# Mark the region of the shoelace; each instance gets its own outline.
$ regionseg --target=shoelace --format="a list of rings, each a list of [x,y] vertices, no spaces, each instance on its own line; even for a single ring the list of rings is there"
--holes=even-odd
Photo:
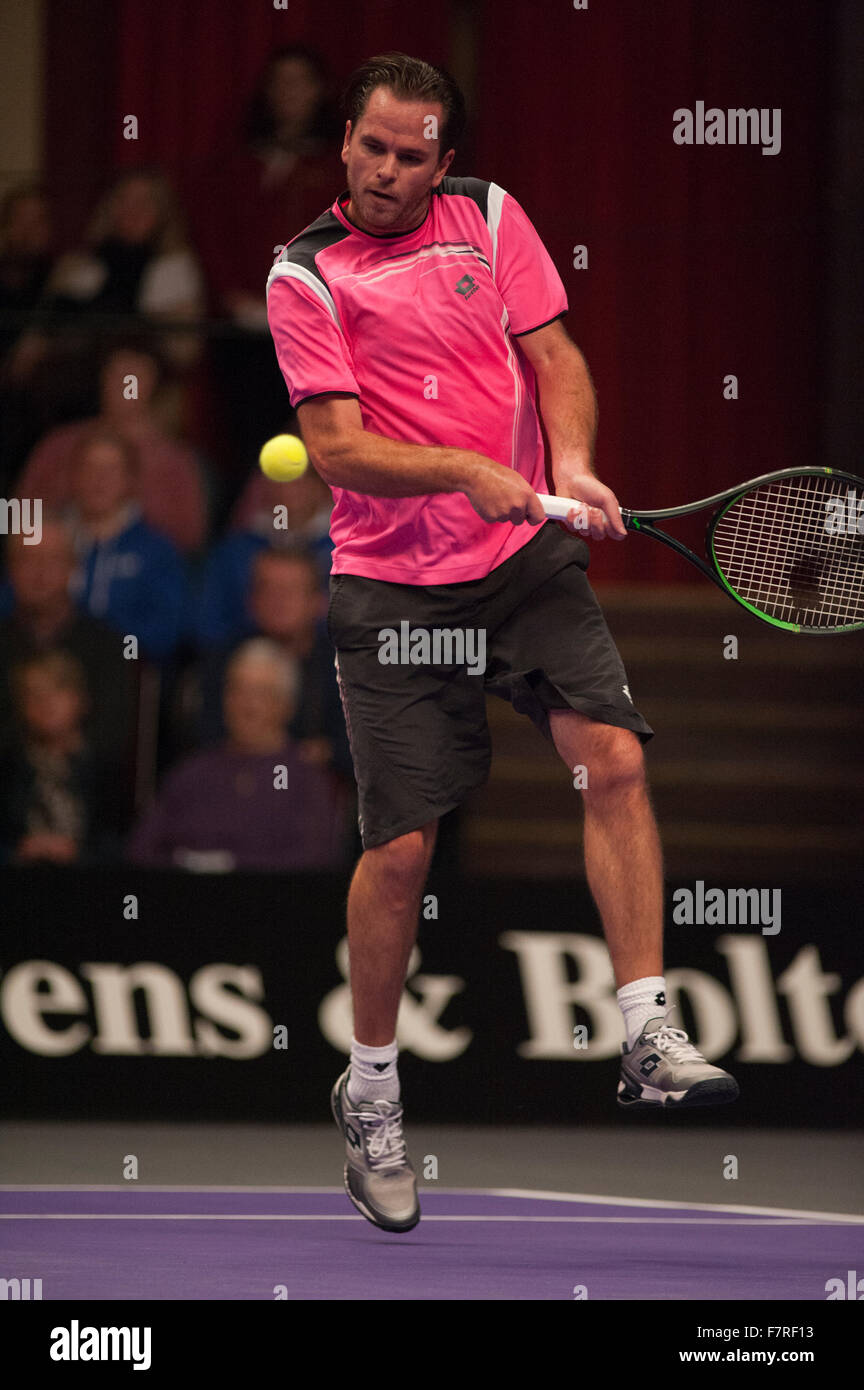
[[[406,1145],[401,1130],[401,1112],[391,1116],[385,1111],[364,1111],[351,1112],[366,1133],[366,1151],[370,1166],[376,1171],[386,1171],[403,1166],[406,1154]],[[378,1101],[375,1105],[389,1106],[389,1102]]]
[[[682,1030],[664,1024],[660,1029],[644,1035],[657,1050],[667,1054],[673,1063],[683,1063],[696,1061],[705,1062],[705,1058],[690,1041],[687,1033]]]

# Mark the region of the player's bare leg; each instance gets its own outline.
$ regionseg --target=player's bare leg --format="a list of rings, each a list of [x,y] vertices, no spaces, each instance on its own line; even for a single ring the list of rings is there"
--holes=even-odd
[[[354,1010],[354,1028],[350,1066],[334,1085],[330,1106],[345,1141],[346,1157],[344,1176],[346,1192],[357,1209],[378,1227],[395,1233],[411,1230],[420,1218],[416,1179],[403,1138],[397,1067],[396,1022],[410,954],[416,936],[421,896],[433,853],[438,821],[364,852],[357,865],[349,892],[348,911],[350,978]]]
[[[655,1107],[659,1105],[711,1105],[736,1100],[739,1090],[732,1076],[709,1063],[690,1042],[685,1032],[666,1023],[666,990],[662,972],[663,876],[660,840],[648,792],[641,744],[633,732],[590,720],[574,711],[551,711],[550,726],[556,748],[570,770],[579,765],[586,768],[584,840],[586,875],[602,920],[627,1033],[618,1088],[618,1103],[626,1107]]]
[[[409,958],[416,937],[421,897],[434,848],[437,831],[437,821],[364,852],[358,862],[349,891],[347,917],[355,1039],[367,1046],[384,1046],[394,1038],[398,1011]]]
[[[662,973],[663,889],[662,854],[658,831],[649,796],[640,741],[631,731],[600,723],[573,711],[550,711],[550,726],[555,747],[569,768],[585,766],[588,781],[582,793],[584,805],[584,848],[587,879],[602,920],[617,985]]]

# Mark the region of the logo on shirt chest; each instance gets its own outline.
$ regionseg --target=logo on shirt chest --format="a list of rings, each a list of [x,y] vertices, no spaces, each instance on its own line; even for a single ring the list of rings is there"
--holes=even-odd
[[[475,293],[479,288],[479,284],[472,275],[467,273],[460,278],[454,287],[457,293],[463,295],[466,299]]]

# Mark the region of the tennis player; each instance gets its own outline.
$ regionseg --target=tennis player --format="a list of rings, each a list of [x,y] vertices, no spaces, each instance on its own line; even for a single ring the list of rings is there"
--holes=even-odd
[[[330,1102],[346,1148],[345,1185],[354,1206],[385,1231],[408,1231],[420,1218],[415,1175],[404,1144],[397,1064],[396,1020],[439,819],[486,780],[491,759],[484,694],[506,697],[552,741],[568,770],[585,767],[584,840],[587,878],[602,920],[626,1031],[617,1100],[625,1106],[706,1105],[735,1099],[735,1079],[709,1063],[668,1019],[662,961],[662,860],[644,772],[642,745],[653,733],[631,700],[626,673],[586,577],[591,539],[625,537],[617,500],[591,469],[598,412],[585,359],[560,322],[568,307],[564,286],[520,203],[493,182],[447,176],[464,124],[464,99],[450,75],[404,54],[385,54],[363,64],[349,80],[343,157],[348,188],[327,211],[285,247],[268,276],[268,313],[276,351],[312,462],[334,493],[329,624],[357,782],[362,846],[347,902],[354,1027],[349,1067],[334,1086]],[[554,491],[587,503],[587,531],[546,521],[536,492],[547,490],[537,392],[550,447]],[[458,637],[485,662],[457,660],[442,634]]]

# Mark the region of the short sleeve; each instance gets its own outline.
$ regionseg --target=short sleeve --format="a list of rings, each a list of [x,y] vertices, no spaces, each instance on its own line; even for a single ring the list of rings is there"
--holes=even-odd
[[[325,287],[304,273],[302,279],[284,271],[272,278],[268,291],[268,318],[279,365],[288,388],[292,409],[309,397],[332,392],[360,395],[348,346],[331,296]]]
[[[508,312],[511,334],[517,335],[529,332],[551,322],[567,311],[568,305],[564,285],[538,233],[520,205],[512,196],[503,191],[496,237],[495,280]]]

